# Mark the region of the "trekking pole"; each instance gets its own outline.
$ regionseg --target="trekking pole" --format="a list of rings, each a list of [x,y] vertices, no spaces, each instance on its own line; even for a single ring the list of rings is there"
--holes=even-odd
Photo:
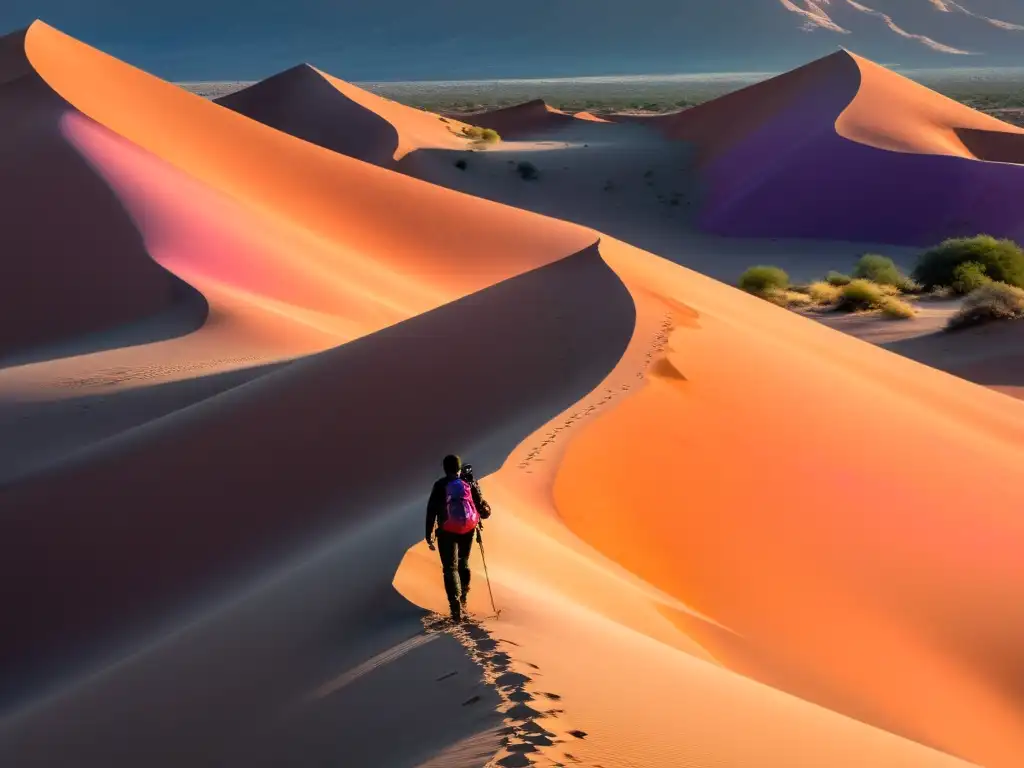
[[[496,608],[495,604],[487,567],[484,547],[482,539],[481,529],[478,526],[476,533],[476,538],[479,546],[484,567],[485,575],[492,608],[495,612],[495,618],[501,617],[500,616],[501,611]]]

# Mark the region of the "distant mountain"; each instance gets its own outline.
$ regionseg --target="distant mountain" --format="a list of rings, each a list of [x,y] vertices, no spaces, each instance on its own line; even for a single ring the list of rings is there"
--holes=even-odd
[[[25,26],[37,16],[92,44],[166,78],[180,80],[257,79],[305,60],[352,81],[557,76],[786,69],[844,46],[885,64],[913,67],[1024,65],[1024,2],[1016,0],[630,0],[521,0],[509,5],[451,0],[393,0],[387,3],[339,2],[335,0],[254,0],[227,2],[196,0],[126,5],[120,0],[6,0],[0,4],[0,31]]]

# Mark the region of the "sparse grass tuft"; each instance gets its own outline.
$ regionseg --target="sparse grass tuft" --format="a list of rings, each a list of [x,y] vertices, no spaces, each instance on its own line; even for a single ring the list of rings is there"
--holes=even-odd
[[[761,265],[749,268],[741,276],[738,282],[738,287],[746,292],[766,298],[770,294],[786,291],[789,287],[789,276],[785,271],[777,267]]]
[[[894,296],[888,296],[883,298],[880,306],[883,316],[892,319],[910,319],[916,316],[916,309],[909,303]]]
[[[792,290],[784,290],[786,291],[777,292],[771,295],[771,298],[781,305],[788,307],[806,307],[811,306],[813,302],[810,296],[805,293]]]
[[[885,296],[878,285],[865,279],[855,279],[842,288],[842,292],[837,306],[837,310],[846,312],[863,311],[879,308]]]
[[[840,286],[835,285],[825,281],[820,281],[811,284],[808,288],[808,293],[814,304],[821,305],[827,305],[832,304],[838,301],[842,291]]]
[[[477,126],[466,126],[462,128],[462,134],[468,138],[477,141],[489,143],[494,143],[500,141],[500,136],[495,130],[486,128],[481,128]]]
[[[1011,320],[1024,318],[1024,290],[1001,282],[991,282],[976,289],[968,294],[958,312],[949,319],[946,330],[956,330],[998,320]]]

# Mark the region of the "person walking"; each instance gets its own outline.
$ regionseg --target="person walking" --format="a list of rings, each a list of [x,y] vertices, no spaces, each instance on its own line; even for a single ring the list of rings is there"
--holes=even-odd
[[[445,589],[453,621],[460,622],[465,614],[471,579],[469,561],[475,532],[490,515],[490,507],[484,499],[471,472],[465,472],[460,458],[456,455],[444,456],[442,464],[445,475],[434,483],[427,503],[425,536],[429,549],[439,551]]]

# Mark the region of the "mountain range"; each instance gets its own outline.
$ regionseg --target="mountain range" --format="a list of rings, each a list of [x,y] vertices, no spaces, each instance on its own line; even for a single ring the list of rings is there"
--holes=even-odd
[[[7,0],[0,8],[0,32],[26,26],[38,17],[162,77],[179,80],[257,79],[305,60],[353,80],[367,81],[782,70],[844,47],[885,64],[908,67],[986,67],[1024,64],[1024,5],[1016,0],[734,0],[725,3],[702,0],[521,0],[508,8],[456,0],[399,0],[386,4],[297,0],[286,5],[268,0],[213,4],[199,0],[127,7],[119,0]]]

